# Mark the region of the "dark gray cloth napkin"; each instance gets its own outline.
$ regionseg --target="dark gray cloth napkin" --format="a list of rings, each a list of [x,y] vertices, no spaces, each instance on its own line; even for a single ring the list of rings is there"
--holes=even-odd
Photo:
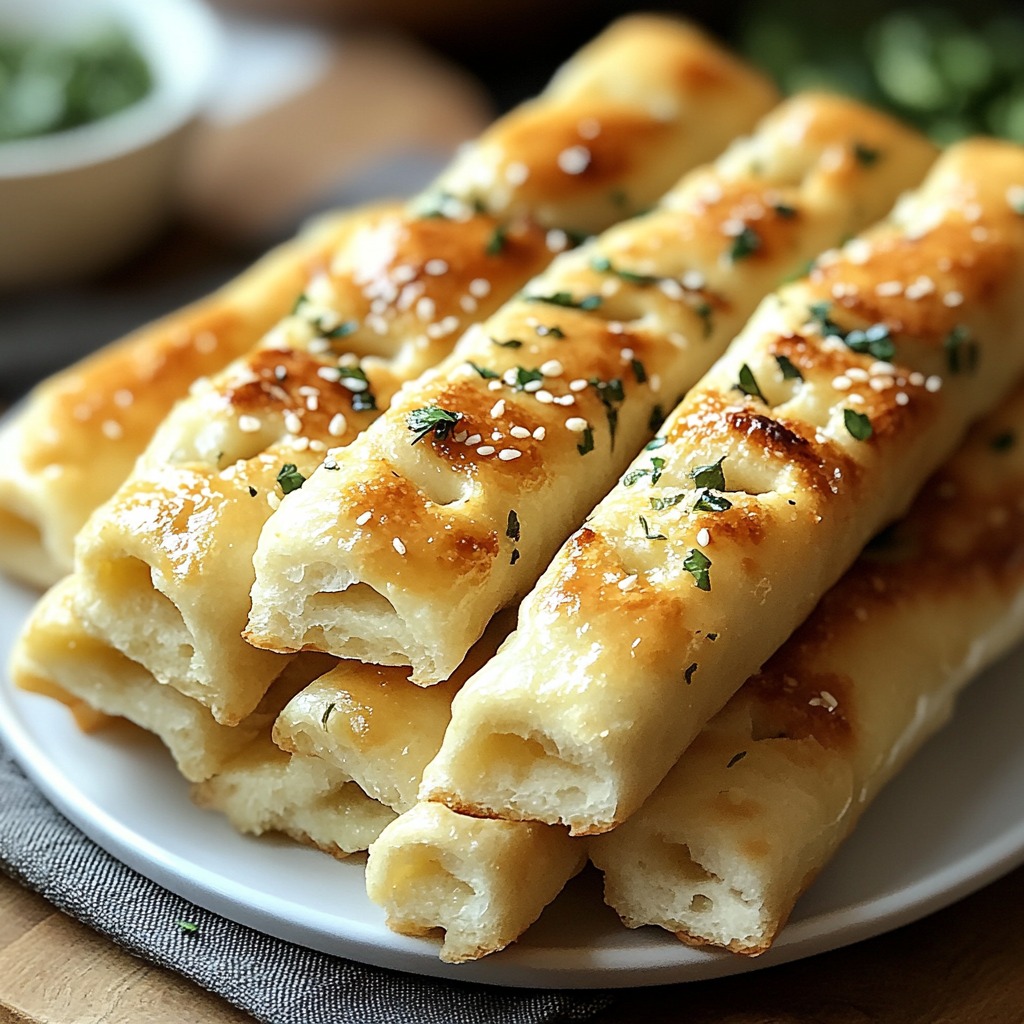
[[[113,858],[88,839],[51,806],[0,745],[0,868],[65,912],[106,935],[137,956],[181,974],[268,1024],[491,1024],[546,1024],[550,1022],[589,1020],[612,1001],[607,994],[500,989],[425,978],[358,964],[287,943],[218,917],[165,890]],[[193,932],[181,929],[181,921],[197,926]]]

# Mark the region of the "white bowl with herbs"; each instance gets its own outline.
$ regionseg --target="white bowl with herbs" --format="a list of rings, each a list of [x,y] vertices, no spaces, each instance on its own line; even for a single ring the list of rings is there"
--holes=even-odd
[[[172,206],[187,135],[208,94],[220,44],[216,19],[199,0],[0,0],[0,288],[9,289],[70,279],[109,268],[151,239],[165,222]]]

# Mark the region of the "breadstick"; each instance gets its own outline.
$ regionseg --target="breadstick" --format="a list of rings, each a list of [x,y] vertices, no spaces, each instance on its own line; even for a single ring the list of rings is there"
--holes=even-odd
[[[1017,310],[1024,283],[1024,222],[1016,195],[1024,178],[1024,150],[1007,143],[975,139],[947,150],[921,189],[900,203],[887,221],[822,259],[811,275],[767,300],[725,355],[673,413],[659,437],[563,548],[520,610],[519,627],[502,651],[458,693],[442,752],[425,773],[421,797],[442,800],[458,811],[568,823],[575,834],[602,833],[627,819],[643,802],[708,720],[796,627],[877,530],[900,515],[924,480],[955,446],[971,421],[996,404],[1024,367],[1024,323]]]
[[[661,416],[727,346],[762,296],[824,248],[882,215],[901,190],[921,179],[935,152],[919,135],[850,100],[810,94],[787,102],[713,164],[686,176],[653,212],[613,228],[555,263],[458,346],[437,371],[403,390],[389,411],[349,448],[332,455],[268,522],[257,550],[249,640],[274,651],[311,648],[379,664],[411,664],[413,682],[428,685],[449,677],[495,612],[525,594],[567,535],[607,490],[653,431]]]

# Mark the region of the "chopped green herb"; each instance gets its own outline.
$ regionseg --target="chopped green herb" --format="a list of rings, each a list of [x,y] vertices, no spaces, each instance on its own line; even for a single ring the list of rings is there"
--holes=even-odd
[[[638,518],[646,539],[651,540],[665,540],[667,539],[665,535],[658,533],[652,534],[650,531],[649,525],[645,517],[641,515]]]
[[[301,292],[298,296],[295,301],[291,310],[291,315],[296,315],[302,306],[308,302],[308,298],[305,292]]]
[[[454,426],[462,419],[462,414],[440,408],[435,403],[412,411],[406,417],[408,429],[416,434],[411,443],[416,444],[433,432],[436,439],[442,441],[448,437]]]
[[[192,922],[184,920],[178,920],[174,922],[181,932],[189,935],[198,933],[199,926]]]
[[[664,421],[665,416],[663,408],[660,404],[656,404],[652,409],[648,422],[648,429],[654,431],[658,430]],[[664,443],[664,438],[661,442]]]
[[[490,340],[496,345],[500,347],[512,349],[517,349],[522,347],[523,343],[521,340],[515,339],[510,339],[502,341],[492,337]]]
[[[774,212],[781,218],[788,220],[793,219],[797,216],[798,210],[793,206],[782,202],[778,202],[773,205]]]
[[[718,494],[714,494],[709,490],[705,488],[700,491],[693,507],[693,511],[716,512],[714,513],[726,511],[732,507],[732,503],[722,495]]]
[[[804,379],[801,372],[785,354],[777,354],[775,358],[784,379],[793,379],[803,381]]]
[[[306,479],[304,475],[298,471],[297,466],[292,463],[286,463],[281,468],[277,475],[276,480],[284,495],[286,495],[302,487]]]
[[[481,378],[486,379],[498,379],[500,375],[495,371],[485,367],[480,366],[471,360],[467,360],[468,365],[472,367]]]
[[[646,383],[648,379],[645,367],[639,359],[633,358],[630,362],[631,368],[635,379],[638,384]]]
[[[324,330],[318,320],[315,325],[323,337],[330,340],[335,340],[347,337],[352,334],[358,329],[359,325],[357,321],[346,321],[329,330]]]
[[[652,450],[656,450],[664,446],[668,442],[665,436],[657,436],[645,445],[645,450],[649,451]]]
[[[713,319],[713,310],[710,304],[706,302],[703,302],[694,307],[694,311],[701,320],[703,327],[703,337],[706,338],[710,336],[714,330]]]
[[[374,411],[377,407],[375,397],[370,389],[370,382],[364,370],[360,367],[342,367],[340,371],[341,375],[338,383],[352,393],[352,409],[357,412],[364,411]]]
[[[539,368],[531,369],[527,369],[521,366],[516,366],[516,370],[514,388],[518,391],[523,391],[528,384],[539,381],[543,381],[544,375]]]
[[[684,500],[686,495],[683,491],[676,494],[664,497],[650,497],[650,503],[652,510],[658,511],[662,511],[675,506]]]
[[[622,208],[628,205],[628,198],[626,192],[622,189],[614,189],[609,195],[609,200],[614,206]]]
[[[336,702],[331,701],[326,707],[321,718],[321,724],[323,728],[326,728],[329,719],[335,710],[336,708]]]
[[[647,286],[659,283],[663,278],[653,275],[639,273],[617,267],[606,257],[600,256],[592,259],[591,264],[592,269],[599,273],[610,273],[629,283]]]
[[[1012,448],[1016,442],[1016,435],[1011,431],[1006,431],[999,434],[991,440],[990,445],[993,450],[999,452],[1004,452]]]
[[[698,549],[694,548],[690,550],[683,563],[684,570],[691,574],[697,588],[703,591],[711,591],[710,573],[711,561]]]
[[[873,166],[879,159],[881,154],[879,150],[860,142],[855,142],[853,149],[854,157],[861,166],[868,167]]]
[[[556,325],[550,325],[538,324],[535,329],[536,334],[542,337],[549,336],[561,340],[566,337],[565,333],[561,328]]]
[[[494,229],[485,248],[486,255],[498,255],[503,251],[507,243],[507,228],[502,225],[497,225]]]
[[[514,548],[511,555],[510,560],[510,565],[515,565],[520,558],[520,552],[518,548]]]
[[[655,456],[651,459],[652,465],[650,469],[646,467],[632,470],[625,474],[622,480],[623,485],[628,487],[633,485],[639,480],[650,475],[652,486],[658,483],[660,479],[667,461],[663,458]]]
[[[754,397],[766,402],[766,400],[748,364],[744,363],[741,367],[739,373],[739,381],[735,388],[748,396]]]
[[[691,685],[693,677],[698,668],[698,664],[694,661],[684,670],[684,678],[686,685]]]
[[[509,510],[506,531],[506,536],[513,541],[518,542],[520,538],[521,529],[521,525],[515,510]]]
[[[597,392],[599,397],[604,405],[609,429],[611,447],[614,448],[618,419],[618,406],[624,401],[625,395],[621,379],[615,378],[605,381],[595,377],[590,379],[589,383]]]
[[[880,323],[861,329],[844,330],[829,317],[830,302],[819,302],[811,305],[808,310],[811,321],[817,325],[823,336],[836,336],[852,350],[859,353],[867,353],[881,361],[890,361],[895,354],[895,345],[887,325]]]
[[[726,766],[726,768],[731,768],[745,757],[747,753],[746,751],[740,751],[734,755],[729,761]]]
[[[758,233],[748,225],[744,225],[741,231],[733,237],[728,253],[730,262],[735,263],[747,258],[759,250],[762,245],[762,240]]]
[[[575,300],[570,292],[560,291],[547,295],[528,295],[524,297],[529,301],[541,302],[567,308],[574,308],[586,311],[591,311],[599,308],[603,301],[601,296],[596,294],[589,295],[579,300]]]
[[[974,372],[977,368],[980,352],[977,342],[972,339],[968,328],[962,325],[956,325],[945,338],[944,345],[948,366],[951,373],[956,374],[967,372]]]
[[[717,490],[724,490],[726,486],[724,474],[722,467],[725,457],[724,455],[714,463],[697,467],[689,474],[698,488],[709,488]]]
[[[869,419],[866,415],[849,408],[844,408],[844,422],[847,430],[856,440],[865,441],[873,435],[873,429]]]
[[[377,411],[376,399],[374,395],[371,391],[353,392],[352,399],[352,409],[354,412]]]
[[[577,449],[580,455],[585,455],[594,450],[594,440],[592,428],[588,425],[583,432],[583,439],[581,443],[577,445]]]
[[[851,350],[860,353],[868,353],[878,360],[887,362],[892,359],[895,353],[895,346],[888,328],[885,324],[879,323],[870,326],[865,329],[854,329],[846,333],[842,340]]]

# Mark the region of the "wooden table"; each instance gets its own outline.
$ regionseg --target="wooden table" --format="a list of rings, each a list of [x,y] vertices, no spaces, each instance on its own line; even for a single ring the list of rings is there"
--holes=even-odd
[[[1021,1024],[1024,1014],[1024,867],[964,901],[914,924],[872,940],[792,964],[720,980],[617,993],[613,1006],[595,1019],[595,1024],[678,1024],[941,1024]],[[0,875],[0,1024],[245,1024],[251,1017],[171,972],[144,963]]]

